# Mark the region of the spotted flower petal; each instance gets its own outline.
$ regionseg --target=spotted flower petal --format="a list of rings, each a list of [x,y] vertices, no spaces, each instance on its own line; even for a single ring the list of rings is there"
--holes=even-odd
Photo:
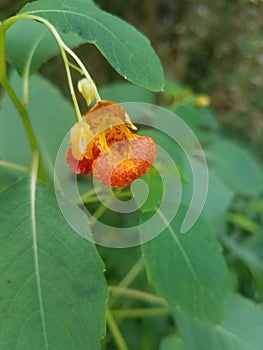
[[[155,159],[156,153],[156,147],[154,141],[149,137],[142,137],[138,138],[128,139],[114,144],[105,152],[98,156],[94,163],[93,174],[96,179],[101,183],[107,186],[114,187],[121,187],[126,186],[145,173],[151,165]]]
[[[87,174],[93,172],[94,177],[104,185],[112,187],[119,187],[126,186],[145,173],[151,165],[155,159],[156,153],[156,147],[154,141],[149,137],[138,136],[131,131],[136,129],[123,107],[112,102],[108,101],[99,101],[83,118],[83,120],[75,125],[71,130],[70,137],[70,141],[72,148],[67,150],[66,159],[72,171],[78,174]]]
[[[92,172],[92,165],[93,161],[89,159],[84,158],[81,160],[77,160],[72,154],[72,150],[70,149],[68,149],[66,153],[66,159],[69,166],[73,173],[78,174],[88,174]]]

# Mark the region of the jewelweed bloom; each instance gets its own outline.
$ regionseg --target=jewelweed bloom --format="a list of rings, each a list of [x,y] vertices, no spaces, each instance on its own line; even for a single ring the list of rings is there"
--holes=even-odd
[[[93,173],[93,176],[101,183],[107,186],[114,187],[122,187],[128,185],[147,171],[154,161],[156,156],[156,146],[151,137],[135,135],[132,131],[137,129],[132,123],[129,117],[122,106],[109,101],[99,101],[87,113],[83,118],[83,120],[75,124],[70,131],[70,140],[71,148],[67,149],[66,158],[69,166],[74,173],[79,174],[86,174]]]

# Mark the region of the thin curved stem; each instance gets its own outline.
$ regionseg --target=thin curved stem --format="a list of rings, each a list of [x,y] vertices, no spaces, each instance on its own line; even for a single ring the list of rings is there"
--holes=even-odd
[[[71,96],[77,117],[78,120],[81,121],[82,117],[77,100],[73,84],[70,70],[69,66],[69,62],[67,58],[66,52],[68,47],[67,47],[54,27],[54,26],[49,23],[49,22],[42,18],[37,16],[26,15],[22,15],[24,19],[25,18],[32,19],[40,22],[46,25],[51,31],[57,41],[60,48],[62,57],[65,67],[68,82]],[[21,18],[21,15],[18,16]]]
[[[92,79],[90,75],[84,65],[76,54],[69,48],[64,44],[65,45],[64,49],[67,51],[78,64],[79,66],[82,70],[85,77],[92,83],[94,87],[96,100],[99,101],[101,100],[101,98],[98,92],[97,88]]]
[[[140,257],[130,270],[120,282],[117,287],[120,288],[127,288],[135,279],[142,270],[143,266],[144,266],[144,262],[142,257]],[[115,294],[114,291],[112,291],[111,298],[109,302],[109,306],[112,307],[116,302],[121,295],[122,294]]]
[[[78,72],[82,75],[84,75],[84,74],[81,68],[80,68],[69,61],[68,60],[68,65],[72,68]]]
[[[158,316],[166,316],[170,315],[171,312],[168,307],[151,307],[149,308],[142,308],[124,309],[118,310],[120,309],[112,309],[111,311],[114,317],[119,318],[117,319],[130,318],[140,318]]]
[[[2,160],[0,160],[0,166],[11,169],[19,171],[25,173],[29,174],[30,173],[30,169],[24,166],[14,163]]]
[[[161,298],[150,293],[144,292],[139,290],[122,287],[114,286],[108,286],[110,292],[124,296],[140,300],[146,302],[155,303],[161,305],[167,306],[168,304],[165,299]]]
[[[10,98],[17,110],[21,118],[24,128],[26,132],[30,147],[34,155],[36,151],[39,153],[39,147],[32,127],[30,121],[27,109],[25,107],[20,101],[12,87],[9,82],[7,78],[6,69],[6,61],[5,38],[5,34],[6,28],[1,22],[0,27],[0,83]],[[44,181],[47,181],[44,168],[43,162],[41,157],[39,155],[39,160],[38,177]]]
[[[74,201],[74,202],[76,205],[87,204],[101,201],[101,199],[107,200],[105,199],[110,198],[112,197],[108,195],[110,194],[106,194],[104,195],[103,193],[98,197],[96,192],[93,190],[94,191],[90,191],[84,194],[79,198]],[[116,199],[117,198],[126,198],[131,196],[133,194],[129,191],[125,191],[127,192],[115,192]]]
[[[9,80],[5,79],[0,82],[15,106],[21,118],[29,143],[31,149],[33,153],[36,151],[40,152],[39,151],[39,147],[32,127],[29,118],[28,112],[21,103],[15,93],[8,81]],[[47,180],[45,173],[42,157],[39,160],[39,166],[38,177],[41,179],[46,182]]]
[[[95,211],[92,216],[89,223],[89,228],[92,228],[97,221],[99,220],[106,211],[107,210],[107,206],[112,203],[112,198],[107,199],[109,200],[105,200],[105,205],[100,205]]]
[[[72,99],[76,113],[78,121],[82,121],[82,117],[77,100],[73,84],[70,70],[66,53],[63,47],[61,47],[61,53],[64,63],[68,80],[69,87]]]
[[[20,19],[30,19],[35,20],[44,24],[47,26],[54,36],[60,48],[66,71],[70,91],[72,99],[78,120],[81,121],[82,117],[77,100],[71,76],[70,67],[72,67],[85,76],[92,85],[95,93],[95,97],[97,101],[101,100],[100,96],[94,83],[89,73],[82,62],[78,57],[64,42],[53,25],[42,17],[28,14],[19,14],[21,15],[14,16],[6,20],[2,23],[0,23],[1,28],[0,39],[1,43],[0,50],[0,82],[12,100],[22,118],[27,134],[31,148],[33,152],[38,149],[36,140],[28,118],[26,106],[23,105],[16,96],[6,78],[5,55],[5,31],[13,24]],[[28,71],[24,81],[24,99],[26,105],[28,102]],[[43,168],[42,161],[40,157],[39,166],[40,175],[43,179],[45,178]],[[67,57],[67,53],[75,60],[79,67],[79,68],[69,62]]]
[[[48,27],[54,36],[58,43],[60,47],[64,49],[75,61],[79,66],[81,70],[83,75],[89,80],[94,87],[95,95],[97,101],[100,101],[101,99],[96,86],[93,81],[89,73],[84,65],[77,55],[66,45],[62,39],[53,25],[49,22],[43,18],[38,16],[27,14],[21,14],[10,18],[4,22],[4,26],[8,27],[18,20],[23,18],[24,19],[30,19],[35,20],[44,24]]]
[[[113,316],[112,315],[111,311],[108,309],[107,308],[106,314],[106,318],[108,327],[115,341],[118,350],[128,350],[128,347],[123,337]]]

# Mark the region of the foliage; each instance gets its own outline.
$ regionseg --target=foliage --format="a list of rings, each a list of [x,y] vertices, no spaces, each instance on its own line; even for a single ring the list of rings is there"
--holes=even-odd
[[[226,138],[214,111],[209,106],[209,97],[196,94],[191,89],[168,78],[164,90],[157,98],[161,105],[177,115],[190,126],[204,148],[209,168],[209,186],[207,200],[201,216],[188,233],[180,234],[180,226],[193,191],[192,170],[178,144],[160,130],[148,127],[138,132],[151,136],[170,156],[177,165],[182,184],[182,197],[178,213],[158,237],[137,247],[120,249],[97,246],[76,234],[64,219],[57,204],[53,183],[55,161],[62,140],[74,123],[78,108],[73,95],[73,103],[60,93],[66,88],[56,86],[37,72],[44,62],[60,53],[71,53],[57,44],[45,21],[52,25],[70,49],[85,43],[94,44],[118,74],[130,81],[112,83],[98,88],[103,99],[117,102],[132,101],[154,103],[156,96],[150,91],[161,91],[164,84],[163,71],[159,60],[147,39],[128,23],[103,11],[90,0],[39,0],[24,6],[17,16],[0,23],[0,81],[3,87],[0,115],[0,221],[1,256],[0,261],[0,344],[1,350],[26,349],[153,349],[168,350],[229,349],[260,350],[262,342],[263,263],[263,167],[250,144]],[[139,225],[157,212],[162,222],[166,222],[165,213],[158,209],[164,185],[154,166],[143,178],[149,186],[150,194],[140,210],[127,214],[120,214],[105,207],[91,188],[91,180],[79,178],[80,194],[87,193],[86,205],[93,214],[103,222],[116,227],[126,227]],[[71,212],[80,218],[84,215],[76,203],[68,203]],[[128,200],[131,195],[130,188],[114,193]],[[63,57],[66,67],[77,68]],[[146,230],[139,234],[145,238],[150,233]],[[3,38],[6,33],[6,58]],[[6,75],[5,57],[9,65]],[[176,200],[169,203],[172,208]]]
[[[107,295],[106,285],[103,275],[103,264],[94,246],[79,236],[72,233],[57,207],[54,191],[44,185],[26,179],[11,186],[1,193],[1,214],[2,220],[1,239],[3,250],[1,256],[1,290],[2,294],[1,303],[1,336],[0,343],[2,349],[11,349],[17,346],[24,347],[30,344],[31,348],[39,349],[48,347],[63,348],[93,349],[99,347],[99,341],[105,333],[105,310]],[[35,196],[34,201],[30,200],[30,196]],[[71,210],[78,210],[73,205]],[[10,212],[13,217],[10,221]]]

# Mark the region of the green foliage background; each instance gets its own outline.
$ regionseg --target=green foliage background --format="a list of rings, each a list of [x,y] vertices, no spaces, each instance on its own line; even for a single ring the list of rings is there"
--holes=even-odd
[[[178,228],[191,194],[191,170],[174,142],[158,131],[140,130],[151,136],[164,147],[177,163],[183,183],[183,196],[180,211],[170,226],[157,238],[141,247],[121,249],[97,247],[82,239],[72,231],[64,220],[57,206],[52,186],[53,168],[57,150],[65,134],[75,121],[61,57],[53,57],[58,51],[41,25],[31,22],[13,25],[7,35],[8,70],[10,81],[18,96],[22,96],[22,80],[13,69],[22,72],[34,41],[43,38],[34,53],[31,68],[36,74],[30,79],[29,108],[30,119],[40,145],[51,186],[36,182],[36,227],[32,226],[30,200],[31,181],[26,174],[3,167],[0,174],[1,221],[0,294],[0,350],[81,349],[126,349],[124,344],[119,344],[117,339],[123,338],[129,349],[192,350],[206,349],[247,350],[262,350],[263,296],[263,130],[262,85],[263,81],[262,52],[262,3],[258,1],[167,1],[161,0],[114,2],[99,0],[98,4],[104,9],[130,22],[148,36],[163,65],[166,78],[165,92],[151,93],[162,88],[162,73],[158,60],[152,51],[148,51],[145,39],[134,32],[134,46],[127,47],[127,53],[117,47],[117,53],[122,56],[120,62],[115,61],[108,41],[96,44],[105,57],[91,45],[79,46],[76,50],[98,83],[101,97],[118,102],[133,101],[156,103],[176,113],[193,129],[205,150],[209,167],[209,189],[207,201],[201,218],[186,236],[181,235]],[[17,112],[5,92],[1,90],[0,131],[0,159],[16,163],[26,168],[30,167],[32,156]],[[120,217],[104,209],[95,201],[88,204],[91,211],[102,213],[101,220],[127,226],[147,219],[156,205],[152,197],[142,213]],[[80,34],[79,28],[88,26],[75,18],[72,25],[74,34],[64,38],[74,47],[85,41],[94,42],[89,31]],[[0,5],[1,19],[14,14],[27,2],[3,0]],[[126,61],[130,51],[136,50],[136,44],[147,51],[135,51],[141,57],[134,60],[138,75],[134,75]],[[111,322],[107,316],[108,331],[105,331],[107,302],[122,336],[114,334]],[[160,189],[158,177],[150,172],[143,177],[155,188]],[[210,106],[196,106],[197,97],[204,94],[211,98]],[[59,30],[67,33],[69,24],[58,17],[54,19]],[[114,31],[114,22],[93,8],[98,19],[109,20],[109,28]],[[116,34],[123,24],[116,19]],[[64,4],[48,0],[47,6]],[[22,36],[28,34],[27,47]],[[80,98],[82,110],[87,108]],[[124,76],[139,87],[124,80]],[[120,31],[125,41],[125,31]],[[80,77],[74,74],[74,82]],[[147,60],[152,58],[152,66]],[[145,59],[145,67],[140,63]]]

